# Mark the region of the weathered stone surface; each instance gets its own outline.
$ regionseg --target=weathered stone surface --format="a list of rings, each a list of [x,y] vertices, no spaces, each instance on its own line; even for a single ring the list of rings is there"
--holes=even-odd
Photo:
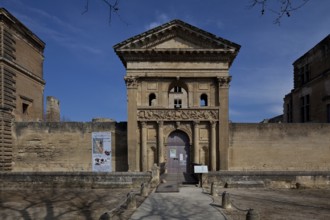
[[[206,176],[209,183],[215,182],[219,186],[231,188],[257,188],[261,187],[272,188],[299,188],[300,185],[302,189],[303,188],[330,188],[330,171],[220,171],[216,172],[209,172]]]
[[[17,122],[15,125],[14,135],[15,139],[15,147],[13,153],[14,162],[13,171],[92,171],[92,132],[109,131],[112,135],[112,167],[113,171],[127,171],[127,162],[126,131],[126,123],[106,122],[83,123],[73,122],[60,123],[30,122]]]
[[[40,187],[45,188],[51,187],[52,188],[62,187],[69,188],[133,188],[139,187],[142,183],[149,182],[152,174],[148,173],[117,172],[111,173],[79,172],[0,172],[0,188],[25,188],[27,187],[36,188]]]
[[[316,171],[321,170],[326,171],[330,171],[330,149],[329,145],[330,141],[330,124],[311,123],[305,124],[230,124],[229,170],[266,171],[266,170],[285,171],[295,170],[298,171]]]

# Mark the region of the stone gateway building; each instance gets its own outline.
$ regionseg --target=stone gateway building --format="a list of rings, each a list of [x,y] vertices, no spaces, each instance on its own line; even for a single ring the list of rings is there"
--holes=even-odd
[[[240,48],[239,45],[209,33],[179,20],[174,20],[170,22],[124,41],[113,47],[126,68],[126,74],[125,78],[128,98],[128,165],[130,171],[145,171],[150,170],[153,164],[157,163],[167,172],[176,172],[180,170],[184,172],[191,172],[192,164],[207,164],[210,170],[228,169],[228,91],[230,80],[229,70]]]

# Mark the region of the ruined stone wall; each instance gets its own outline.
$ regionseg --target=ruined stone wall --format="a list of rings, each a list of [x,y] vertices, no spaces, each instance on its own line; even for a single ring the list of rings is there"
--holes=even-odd
[[[14,127],[13,171],[92,171],[92,132],[111,132],[112,136],[112,171],[127,171],[127,146],[126,123],[106,122],[91,122],[87,123],[73,122],[57,123],[59,122],[15,122]]]
[[[279,171],[295,170],[308,171],[319,170],[330,171],[330,124],[307,124],[303,123],[301,124],[230,124],[230,131],[229,164],[229,170],[281,170]]]
[[[49,122],[60,122],[60,104],[59,100],[54,97],[51,96],[47,96],[46,107],[46,121]]]

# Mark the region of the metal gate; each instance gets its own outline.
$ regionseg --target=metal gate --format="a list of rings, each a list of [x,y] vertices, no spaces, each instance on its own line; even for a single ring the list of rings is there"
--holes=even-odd
[[[170,173],[188,173],[189,171],[190,154],[188,153],[190,152],[189,145],[189,138],[184,132],[180,131],[175,131],[170,134],[168,138],[167,161],[167,172]]]

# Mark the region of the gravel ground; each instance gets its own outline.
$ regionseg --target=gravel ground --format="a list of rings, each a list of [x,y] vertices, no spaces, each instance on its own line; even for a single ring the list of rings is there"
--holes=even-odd
[[[230,196],[230,200],[233,205],[231,209],[222,209],[221,202],[221,196],[215,198],[214,204],[215,202],[228,219],[229,220],[245,220],[246,218],[247,211],[240,211],[243,210],[253,209],[258,212],[261,220],[313,220],[311,219],[320,220],[330,220],[330,189],[236,189],[230,188],[219,190],[220,196],[225,190]]]
[[[12,220],[16,219],[31,220],[39,219],[48,220],[54,220],[59,219],[64,220],[68,219],[72,220],[91,220],[98,219],[104,213],[116,207],[126,199],[126,195],[133,190],[137,191],[140,189],[59,189],[0,189],[0,220]],[[129,218],[133,211],[127,211],[122,214],[122,218],[127,219]],[[140,204],[145,199],[142,197],[137,195],[137,203]]]

